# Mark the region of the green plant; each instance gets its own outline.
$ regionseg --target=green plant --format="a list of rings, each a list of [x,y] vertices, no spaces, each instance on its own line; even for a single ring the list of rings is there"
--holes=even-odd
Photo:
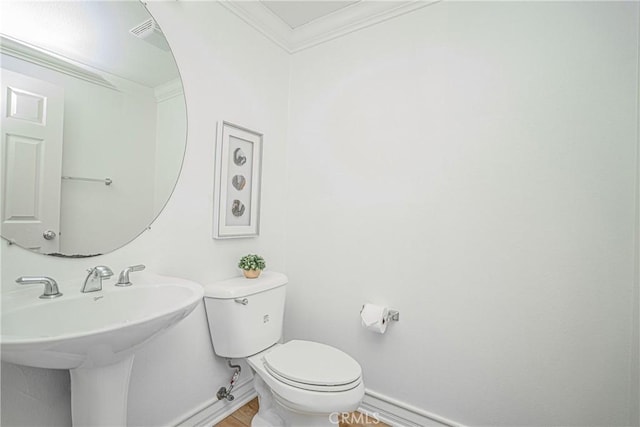
[[[253,254],[249,254],[242,257],[238,263],[238,267],[244,270],[263,270],[266,266],[265,260],[261,256]]]

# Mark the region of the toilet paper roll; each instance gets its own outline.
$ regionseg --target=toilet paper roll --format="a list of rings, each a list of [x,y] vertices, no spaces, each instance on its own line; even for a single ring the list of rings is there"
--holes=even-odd
[[[371,331],[381,334],[385,333],[388,321],[388,309],[389,308],[373,304],[365,304],[361,311],[361,316],[362,326]]]

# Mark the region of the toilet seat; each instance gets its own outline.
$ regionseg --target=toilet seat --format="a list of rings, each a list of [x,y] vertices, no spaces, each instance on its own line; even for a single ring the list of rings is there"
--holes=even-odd
[[[294,387],[310,391],[335,392],[351,390],[361,384],[361,367],[355,360],[345,353],[333,347],[316,342],[294,340],[288,342],[273,349],[263,356],[264,369],[272,376],[279,381]]]

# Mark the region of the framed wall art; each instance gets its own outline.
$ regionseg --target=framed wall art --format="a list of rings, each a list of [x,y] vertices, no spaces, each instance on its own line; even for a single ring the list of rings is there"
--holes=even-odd
[[[218,123],[215,164],[214,195],[214,210],[213,237],[217,239],[255,237],[259,235],[260,191],[261,177],[262,143],[263,135],[252,130],[223,121]]]

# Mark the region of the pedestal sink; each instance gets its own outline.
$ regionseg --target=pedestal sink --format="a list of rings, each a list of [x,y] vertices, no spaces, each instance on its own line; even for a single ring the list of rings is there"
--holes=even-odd
[[[187,280],[144,274],[134,285],[120,289],[106,282],[103,291],[72,295],[67,292],[64,296],[51,300],[43,300],[31,297],[3,298],[2,305],[0,345],[2,360],[26,366],[70,370],[71,386],[72,417],[74,426],[125,426],[130,372],[136,350],[153,337],[174,325],[189,314],[203,298],[203,287]]]

